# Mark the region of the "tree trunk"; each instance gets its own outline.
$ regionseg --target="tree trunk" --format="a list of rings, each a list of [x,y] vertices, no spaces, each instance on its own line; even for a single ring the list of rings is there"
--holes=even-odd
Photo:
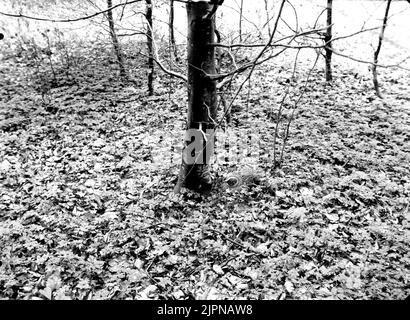
[[[265,9],[266,19],[266,25],[267,23],[269,37],[271,36],[270,19],[269,15],[268,0],[264,0]]]
[[[390,8],[391,2],[391,0],[387,0],[387,2],[383,23],[379,37],[379,40],[378,45],[374,53],[374,63],[372,67],[373,79],[374,88],[376,92],[376,94],[379,98],[383,98],[380,91],[379,86],[379,84],[377,76],[377,70],[378,58],[381,48],[384,37],[384,33],[387,25],[388,16]]]
[[[112,12],[112,10],[108,10],[107,13],[107,17],[109,25],[110,33],[113,45],[120,71],[120,76],[123,78],[127,78],[127,73],[125,67],[123,58],[120,46],[115,30],[114,22]],[[107,0],[107,4],[108,8],[112,8],[112,0]]]
[[[179,59],[176,44],[174,32],[174,0],[170,0],[170,4],[169,21],[169,36],[171,51],[174,55],[175,60],[178,61],[179,61]]]
[[[153,27],[152,13],[153,9],[152,0],[146,0],[146,17],[148,25],[147,28],[147,37],[148,59],[148,93],[151,97],[154,93],[153,81],[154,75],[154,69],[153,46],[153,32],[152,25]]]
[[[332,12],[333,0],[327,0],[327,26],[326,33],[324,38],[325,42],[325,60],[326,70],[325,68],[326,81],[332,81],[332,42],[331,44],[332,36]]]
[[[241,43],[242,41],[242,24],[243,8],[243,0],[241,0],[240,6],[240,10],[239,25],[239,39]]]
[[[208,16],[214,6],[205,1],[187,3],[188,29],[188,113],[187,128],[182,156],[182,163],[178,181],[174,191],[178,193],[182,185],[193,190],[202,191],[209,190],[212,186],[212,179],[209,170],[209,163],[214,147],[216,108],[217,102],[216,81],[210,79],[206,74],[213,74],[216,72],[215,61],[215,50],[213,46],[208,46],[208,43],[214,43],[215,23],[214,15],[211,17]]]

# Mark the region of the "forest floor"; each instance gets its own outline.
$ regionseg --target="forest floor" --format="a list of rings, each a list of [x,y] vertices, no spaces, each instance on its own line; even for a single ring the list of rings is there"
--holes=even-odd
[[[145,85],[122,84],[103,61],[85,60],[83,68],[66,81],[63,74],[43,99],[28,75],[34,74],[23,60],[4,58],[1,65],[0,94],[0,297],[24,299],[247,299],[402,299],[410,294],[410,212],[410,104],[407,75],[403,72],[384,73],[382,84],[385,101],[375,98],[370,78],[335,67],[333,84],[325,84],[323,72],[313,71],[297,110],[297,116],[292,125],[282,167],[274,169],[270,160],[262,157],[254,160],[250,174],[259,177],[231,190],[220,183],[206,196],[186,191],[178,196],[172,194],[178,171],[179,161],[153,161],[152,151],[161,141],[182,144],[186,105],[184,85],[159,73],[156,78],[156,95],[147,98]],[[261,139],[261,148],[272,151],[274,116],[286,86],[291,83],[290,101],[295,100],[302,89],[309,65],[303,66],[295,79],[291,79],[291,67],[273,62],[261,67],[255,74],[251,89],[243,91],[233,110],[230,131],[240,135],[253,134]],[[213,166],[213,173],[219,183],[230,172],[250,172],[244,156],[237,160],[222,160]],[[168,153],[167,144],[161,150]]]

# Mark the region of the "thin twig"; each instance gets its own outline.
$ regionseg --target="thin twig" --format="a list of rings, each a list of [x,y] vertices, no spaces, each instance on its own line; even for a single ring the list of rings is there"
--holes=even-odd
[[[92,14],[90,15],[77,18],[65,19],[53,19],[40,17],[36,17],[30,16],[23,14],[14,14],[2,12],[0,12],[0,14],[5,16],[21,18],[25,18],[39,21],[60,22],[64,23],[69,22],[75,22],[77,21],[89,19],[105,13],[118,7],[123,6],[141,1],[143,0],[134,0],[124,3],[122,3],[112,6],[111,7]]]

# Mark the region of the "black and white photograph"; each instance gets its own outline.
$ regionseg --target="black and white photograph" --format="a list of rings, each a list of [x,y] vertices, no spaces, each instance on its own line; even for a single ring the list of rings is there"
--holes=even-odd
[[[105,300],[125,300],[162,302],[152,313],[154,320],[165,316],[179,318],[230,316],[243,320],[257,311],[251,302],[290,300],[407,300],[410,292],[410,0],[0,0],[0,300]],[[197,307],[177,303],[206,301]]]

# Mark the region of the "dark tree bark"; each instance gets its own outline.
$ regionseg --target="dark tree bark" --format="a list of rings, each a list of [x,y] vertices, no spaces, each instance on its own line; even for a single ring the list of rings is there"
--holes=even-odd
[[[208,43],[214,43],[215,25],[215,20],[212,10],[214,6],[204,0],[200,2],[187,2],[188,28],[188,117],[184,148],[182,154],[182,163],[178,182],[174,190],[177,194],[182,186],[199,191],[209,190],[212,186],[212,179],[209,170],[209,164],[214,145],[214,135],[217,99],[216,81],[210,79],[206,74],[213,74],[216,72],[215,61],[215,51],[214,46],[209,46]]]
[[[325,71],[326,81],[332,81],[332,42],[331,44],[332,36],[332,12],[333,0],[327,0],[327,27],[324,39],[325,43],[325,67],[326,65]]]
[[[107,17],[109,25],[110,34],[117,59],[118,65],[119,65],[120,75],[123,78],[127,78],[127,73],[125,68],[124,61],[120,46],[117,35],[116,35],[114,22],[112,12],[112,10],[108,10],[110,11],[107,11]],[[112,8],[112,0],[107,0],[107,4],[108,8]]]
[[[379,98],[383,98],[379,88],[379,84],[377,76],[377,69],[378,59],[382,44],[384,38],[384,34],[387,24],[388,16],[392,0],[387,0],[387,3],[385,13],[383,20],[383,23],[379,37],[378,45],[374,53],[374,63],[372,67],[373,79],[374,88],[376,92],[376,94]]]
[[[179,59],[176,44],[174,30],[174,0],[170,0],[170,4],[169,21],[169,38],[171,50],[174,55],[175,60],[178,61],[179,61]]]
[[[146,0],[146,14],[145,14],[147,21],[148,24],[147,29],[147,37],[148,59],[148,93],[151,97],[154,93],[153,81],[154,75],[154,69],[153,46],[153,34],[152,30],[153,24],[152,15],[153,9],[152,0]]]

